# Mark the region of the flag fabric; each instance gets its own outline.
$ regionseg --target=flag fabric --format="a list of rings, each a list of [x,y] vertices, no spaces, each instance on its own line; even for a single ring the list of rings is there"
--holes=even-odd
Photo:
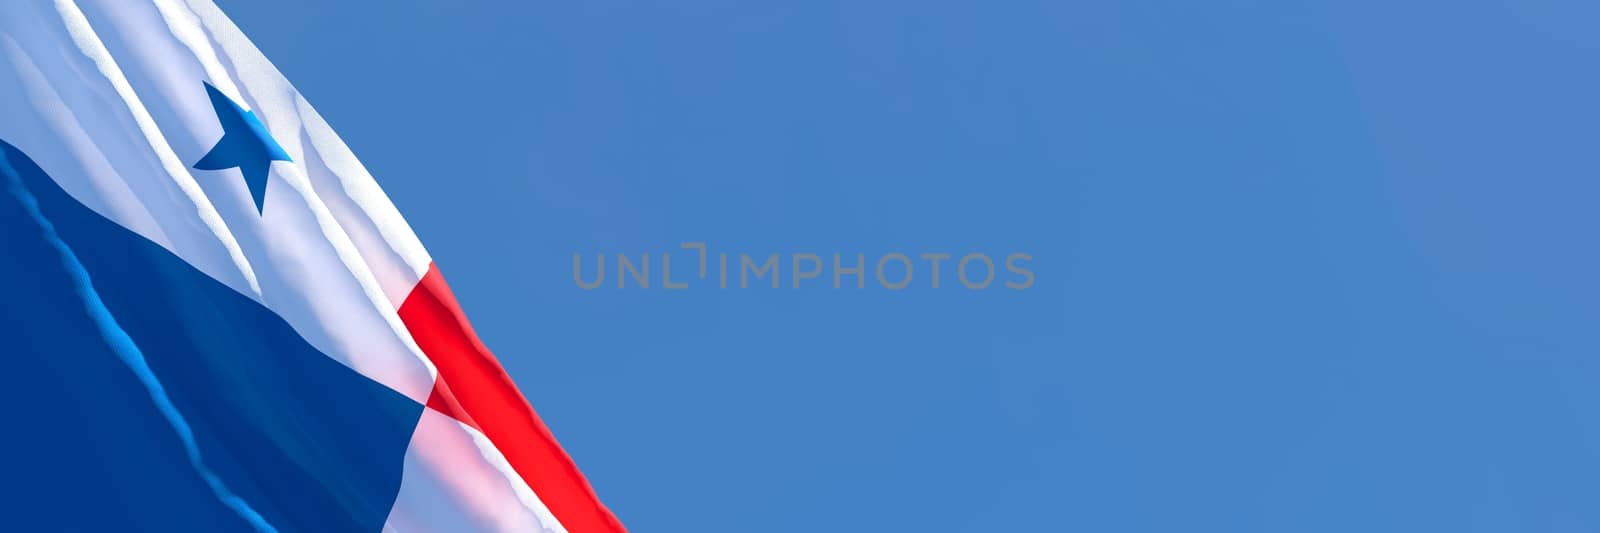
[[[0,447],[0,513],[14,531],[624,531],[467,322],[431,257],[371,176],[327,124],[211,0],[0,0],[0,239],[0,334],[4,335],[0,396],[10,416]]]

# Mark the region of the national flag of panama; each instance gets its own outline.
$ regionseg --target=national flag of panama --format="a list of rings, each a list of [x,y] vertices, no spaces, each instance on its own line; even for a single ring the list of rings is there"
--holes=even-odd
[[[7,406],[0,447],[0,531],[623,531],[487,349],[479,342],[426,251],[366,170],[317,113],[210,0],[0,0],[0,336],[0,402]]]

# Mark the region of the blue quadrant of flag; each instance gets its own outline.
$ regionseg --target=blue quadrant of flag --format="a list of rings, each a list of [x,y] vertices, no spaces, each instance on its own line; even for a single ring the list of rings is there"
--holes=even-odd
[[[110,222],[73,200],[18,149],[0,142],[1,160],[0,229],[10,257],[0,268],[0,334],[13,343],[5,350],[11,369],[0,375],[0,402],[12,406],[12,432],[0,454],[0,469],[7,476],[3,498],[9,523],[27,530],[248,531],[258,529],[217,493],[219,485],[280,531],[376,531],[381,529],[398,490],[407,445],[423,406],[357,373],[316,350],[271,311],[192,268],[160,246]],[[118,504],[85,509],[89,498]],[[180,420],[160,407],[169,402]]]

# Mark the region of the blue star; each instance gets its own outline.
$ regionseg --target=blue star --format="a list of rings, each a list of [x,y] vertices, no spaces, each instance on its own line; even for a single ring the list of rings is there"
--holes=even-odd
[[[218,170],[239,168],[243,174],[249,190],[260,214],[264,209],[264,197],[272,161],[292,161],[253,113],[244,109],[209,83],[205,84],[209,97],[224,131],[223,138],[193,167],[200,170]]]

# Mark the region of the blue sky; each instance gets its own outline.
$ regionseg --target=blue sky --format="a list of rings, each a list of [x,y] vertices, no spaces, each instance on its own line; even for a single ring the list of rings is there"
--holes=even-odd
[[[620,517],[636,531],[1580,531],[1600,526],[1600,387],[1600,278],[1597,135],[1595,5],[1574,0],[1431,2],[1236,1],[748,2],[218,1],[363,158],[434,255],[481,333]],[[715,253],[1031,253],[1037,283],[1026,291],[942,289],[581,290],[571,281],[571,254],[668,252],[684,241],[707,241]]]

